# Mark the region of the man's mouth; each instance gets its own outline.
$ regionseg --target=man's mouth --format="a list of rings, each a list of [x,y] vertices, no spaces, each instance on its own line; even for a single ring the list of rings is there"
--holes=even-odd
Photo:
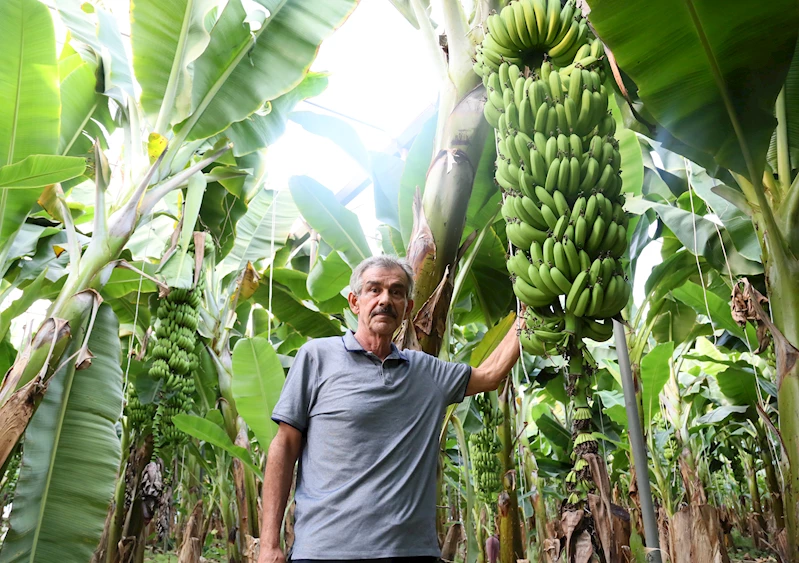
[[[396,318],[396,316],[397,316],[395,312],[391,310],[381,310],[377,311],[374,311],[371,316],[375,317],[376,316],[387,316],[392,318]]]

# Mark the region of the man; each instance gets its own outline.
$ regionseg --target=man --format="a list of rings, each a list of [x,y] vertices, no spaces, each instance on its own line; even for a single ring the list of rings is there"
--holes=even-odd
[[[435,526],[437,457],[439,453],[438,435],[447,405],[462,401],[464,396],[496,389],[519,357],[519,341],[512,329],[480,367],[444,362],[422,352],[396,349],[391,340],[396,330],[412,311],[412,271],[406,263],[393,256],[377,256],[366,260],[353,270],[348,301],[358,320],[357,330],[340,337],[317,339],[305,344],[298,352],[272,416],[280,427],[269,449],[263,487],[263,515],[259,563],[285,563],[279,544],[279,534],[296,460],[300,459],[296,485],[295,538],[291,561],[389,560],[394,563],[435,561],[440,555]]]

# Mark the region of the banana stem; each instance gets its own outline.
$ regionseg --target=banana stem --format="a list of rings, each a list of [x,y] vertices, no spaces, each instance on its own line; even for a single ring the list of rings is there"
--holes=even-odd
[[[781,186],[783,194],[791,184],[791,167],[789,149],[789,143],[787,125],[787,107],[785,86],[783,86],[776,100],[776,108],[777,126],[776,130],[777,166],[780,188]]]

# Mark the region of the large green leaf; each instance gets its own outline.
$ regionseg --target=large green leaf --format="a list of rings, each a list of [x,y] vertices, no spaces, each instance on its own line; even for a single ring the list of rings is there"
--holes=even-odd
[[[33,154],[54,154],[58,146],[61,105],[58,84],[58,69],[55,50],[55,41],[52,18],[47,7],[36,0],[8,0],[0,3],[0,101],[0,167],[17,162]],[[38,198],[40,190],[22,190],[11,193],[7,190],[0,190],[0,251],[6,249]],[[0,258],[0,271],[4,271],[3,264]]]
[[[219,447],[241,461],[250,470],[257,476],[261,477],[261,472],[253,462],[249,452],[243,447],[234,445],[230,438],[225,431],[213,421],[194,415],[180,413],[172,418],[175,425],[179,430],[187,434],[214,446]]]
[[[473,367],[479,366],[496,348],[508,332],[509,330],[513,329],[516,319],[515,313],[509,313],[494,326],[486,332],[476,347],[472,350],[469,363]]]
[[[192,115],[180,125],[189,129],[188,140],[203,139],[217,134],[233,123],[242,120],[263,106],[266,101],[273,100],[286,93],[300,83],[315,57],[320,43],[347,18],[356,5],[356,0],[259,0],[270,16],[252,33],[249,24],[245,23],[245,13],[240,0],[230,0],[211,32],[210,44],[194,64],[194,78],[192,94]]]
[[[290,326],[303,336],[314,338],[340,335],[342,331],[339,323],[331,319],[326,315],[308,308],[287,288],[277,283],[273,283],[271,303],[269,297],[269,286],[262,283],[254,295],[254,299],[264,308],[269,309],[271,304],[271,313],[282,322]]]
[[[330,299],[337,295],[348,285],[352,270],[342,258],[338,252],[333,251],[325,258],[319,257],[309,273],[307,279],[307,288],[311,296],[318,301],[325,301]]]
[[[723,224],[726,231],[729,235],[736,250],[743,256],[752,261],[761,262],[761,248],[750,217],[725,197],[720,197],[720,192],[728,196],[734,189],[719,182],[708,175],[706,171],[696,166],[692,166],[690,177],[691,183],[695,191],[713,211]],[[748,204],[742,203],[748,210]],[[745,197],[739,191],[741,198]]]
[[[273,250],[277,250],[285,244],[293,224],[297,217],[297,210],[287,189],[276,193],[261,189],[250,202],[246,212],[236,225],[236,238],[232,249],[220,264],[218,270],[223,276],[233,271],[239,271],[246,267],[247,261],[255,262],[264,258],[271,259]]]
[[[625,208],[633,213],[642,214],[649,209],[654,210],[665,224],[691,253],[705,258],[717,269],[724,272],[728,271],[727,264],[733,275],[754,275],[762,273],[762,264],[752,261],[743,256],[737,251],[725,229],[717,225],[707,218],[673,206],[655,202],[642,198],[627,199]]]
[[[372,255],[357,215],[342,205],[332,192],[308,176],[295,176],[290,179],[289,186],[293,198],[300,212],[309,225],[321,235],[322,239],[334,249],[341,252],[350,266],[354,268],[362,261]]]
[[[109,504],[113,494],[121,454],[120,441],[114,426],[122,410],[122,371],[120,367],[121,354],[117,320],[108,304],[99,308],[88,346],[94,355],[91,366],[83,370],[75,370],[74,361],[69,361],[52,377],[46,394],[26,431],[23,461],[12,510],[10,531],[5,541],[0,559],[3,563],[18,562],[89,561],[100,539]],[[82,344],[81,330],[77,330],[73,337],[69,354],[76,352]]]
[[[638,136],[632,131],[628,129],[620,129],[615,135],[619,143],[619,151],[621,155],[621,170],[622,184],[624,192],[636,195],[641,194],[644,177],[644,166],[641,149],[641,145],[638,141]]]
[[[642,396],[644,419],[648,424],[655,413],[659,411],[659,395],[670,375],[670,362],[674,349],[674,342],[666,342],[659,344],[644,356],[641,362]]]
[[[709,310],[714,328],[723,328],[741,339],[746,340],[743,330],[732,318],[729,302],[708,290],[704,290],[701,285],[688,281],[671,292],[673,296],[694,309],[697,313],[707,315]]]
[[[60,101],[53,23],[48,8],[36,0],[4,0],[0,5],[0,97],[0,166],[16,162],[32,154],[54,154],[57,148],[59,135]]]
[[[269,444],[276,434],[277,426],[271,419],[271,413],[280,396],[284,381],[284,371],[276,352],[269,341],[260,337],[240,339],[235,345],[232,362],[233,374],[232,390],[238,412],[254,433],[263,451],[268,449]]]
[[[235,156],[245,155],[266,147],[272,144],[284,133],[288,119],[295,106],[302,100],[317,96],[323,92],[327,86],[328,79],[326,74],[309,72],[298,86],[270,102],[264,111],[256,111],[243,120],[234,123],[221,134],[228,138],[234,145],[233,152]]]
[[[0,189],[16,189],[37,188],[66,181],[81,175],[87,166],[84,158],[78,157],[51,155],[31,155],[19,161],[0,167]]]
[[[73,154],[72,149],[83,148],[84,143],[79,142],[84,131],[89,126],[90,120],[103,102],[107,104],[107,100],[96,92],[96,65],[89,63],[81,62],[79,66],[62,79],[60,85],[60,92],[62,105],[59,142],[57,152],[62,155]]]
[[[370,156],[371,160],[371,169],[374,186],[375,218],[383,223],[398,231],[400,227],[399,216],[399,194],[401,177],[406,163],[397,156],[383,153],[371,152]]]
[[[666,298],[663,307],[658,308],[656,316],[652,328],[652,335],[656,341],[661,343],[671,341],[676,345],[683,343],[691,336],[695,327],[697,314],[692,308],[678,301],[674,301]],[[647,323],[653,320],[651,317],[647,319]]]
[[[754,406],[758,403],[757,380],[756,376],[751,365],[743,362],[736,362],[715,376],[721,391],[733,404]]]
[[[708,0],[653,0],[644,3],[621,0],[589,0],[591,22],[599,35],[612,51],[619,65],[636,83],[640,98],[656,121],[683,143],[709,155],[720,165],[748,175],[740,142],[745,142],[752,155],[755,171],[762,170],[770,137],[775,125],[773,114],[774,102],[784,82],[796,43],[799,26],[799,13],[793,0],[780,0],[754,6],[748,2],[721,3]],[[738,119],[741,138],[736,135],[731,117]]]
[[[437,123],[437,114],[434,114],[425,124],[416,137],[409,151],[405,161],[405,167],[401,178],[398,207],[399,213],[400,231],[406,247],[410,239],[413,226],[413,207],[414,195],[417,188],[423,195],[428,168],[432,161]]]
[[[156,116],[167,111],[171,122],[178,122],[186,117],[190,108],[184,103],[175,103],[184,89],[191,88],[188,67],[203,51],[208,43],[209,37],[202,20],[212,5],[208,0],[137,0],[131,4],[131,40],[133,51],[133,65],[137,79],[142,89],[140,102],[144,111],[156,126]],[[170,125],[166,122],[157,124],[159,128]],[[162,110],[163,103],[166,107]]]
[[[494,173],[496,157],[496,146],[494,136],[488,136],[478,164],[466,214],[466,221],[463,236],[467,236],[473,231],[480,231],[488,222],[493,220],[501,203],[501,194],[494,178]]]
[[[288,117],[309,132],[326,138],[330,140],[344,151],[363,168],[364,172],[369,173],[371,169],[371,163],[369,154],[356,131],[348,122],[336,116],[308,111],[295,111]]]
[[[494,229],[490,228],[486,233],[485,238],[466,277],[462,292],[461,297],[472,294],[479,306],[472,309],[472,311],[458,318],[458,323],[479,322],[491,324],[506,315],[513,301],[512,285],[509,280],[505,262],[505,246]]]

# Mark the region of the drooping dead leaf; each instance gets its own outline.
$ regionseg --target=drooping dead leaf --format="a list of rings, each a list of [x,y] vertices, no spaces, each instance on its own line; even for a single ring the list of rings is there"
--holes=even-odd
[[[182,540],[178,556],[178,563],[198,563],[201,555],[204,538],[200,537],[203,535],[203,503],[201,498],[195,505],[183,529]]]
[[[205,249],[205,244],[207,233],[195,231],[193,234],[195,264],[192,288],[196,287],[202,272],[202,267],[204,259]],[[244,299],[248,299],[254,293],[257,288],[257,283],[259,276],[255,271],[255,289]],[[248,268],[253,267],[248,261]]]
[[[591,560],[594,553],[593,546],[589,532],[587,530],[583,530],[578,537],[575,543],[573,559],[572,558],[573,563],[589,563]]]
[[[428,299],[418,311],[414,318],[413,323],[419,339],[437,335],[442,337],[446,329],[446,315],[444,314],[448,308],[452,293],[453,286],[450,277],[450,270],[448,266],[444,272],[443,276],[435,290]]]
[[[664,507],[662,505],[658,510],[658,527],[659,545],[661,549],[661,559],[664,561],[670,561],[670,525],[668,515]]]
[[[9,399],[0,409],[0,467],[2,467],[11,452],[19,440],[35,410],[35,405],[40,399],[46,389],[47,383],[41,383],[37,377],[11,395]]]
[[[582,522],[584,514],[582,510],[572,510],[568,511],[564,511],[561,517],[561,528],[563,536],[565,539],[565,546],[566,558],[568,562],[573,552],[572,538],[578,532],[578,528]]]
[[[743,327],[748,320],[754,322],[757,328],[758,348],[755,353],[762,353],[767,348],[769,335],[774,342],[777,368],[777,388],[781,388],[782,381],[786,374],[791,371],[799,358],[799,350],[788,341],[772,321],[770,317],[763,309],[763,303],[768,303],[768,298],[760,293],[746,278],[742,278],[733,288],[731,306],[733,319]]]
[[[466,538],[463,529],[463,525],[459,522],[453,522],[449,528],[441,549],[441,559],[445,561],[454,561],[458,551],[458,547]]]
[[[426,263],[434,263],[436,255],[436,247],[433,235],[424,212],[421,193],[418,186],[414,195],[413,208],[413,227],[408,245],[407,260],[413,271],[416,280],[425,268]]]
[[[604,461],[597,454],[587,454],[583,457],[588,463],[598,495],[588,494],[588,501],[594,521],[594,525],[607,563],[615,563],[619,562],[619,549],[613,543],[614,534],[611,510],[610,485]]]
[[[250,563],[257,563],[260,551],[260,538],[256,538],[249,534],[245,534],[245,541],[243,557],[243,561]]]
[[[560,540],[556,538],[546,538],[544,541],[543,551],[548,563],[553,563],[559,560],[560,552],[561,547]]]
[[[729,558],[724,544],[722,531],[716,509],[709,505],[694,505],[683,506],[673,517],[670,524],[670,551],[671,563],[729,563]]]

